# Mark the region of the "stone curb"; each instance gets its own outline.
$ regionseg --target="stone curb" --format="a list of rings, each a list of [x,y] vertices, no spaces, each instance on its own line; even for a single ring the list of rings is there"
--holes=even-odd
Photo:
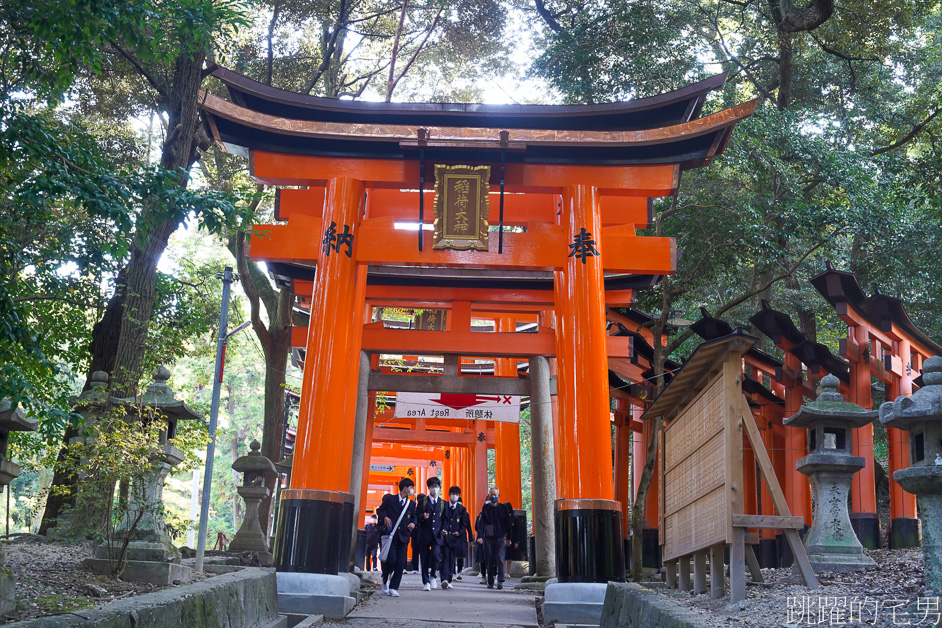
[[[698,614],[665,597],[635,583],[622,583],[608,582],[599,628],[702,628],[705,624],[700,623]]]
[[[279,618],[277,604],[276,579],[274,570],[248,567],[238,572],[216,576],[203,581],[112,602],[97,608],[21,621],[6,625],[12,628],[58,628],[96,626],[103,628],[241,628],[276,626],[285,623],[283,618]]]

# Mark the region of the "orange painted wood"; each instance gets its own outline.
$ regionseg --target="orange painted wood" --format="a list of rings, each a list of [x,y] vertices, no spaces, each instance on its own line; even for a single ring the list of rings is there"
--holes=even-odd
[[[556,193],[566,186],[579,185],[595,186],[604,193],[641,197],[659,197],[668,196],[675,191],[679,182],[679,165],[624,166],[605,166],[526,164],[515,164],[506,165],[506,192],[535,192]],[[419,170],[417,161],[343,158],[282,154],[253,149],[250,155],[250,170],[255,178],[270,185],[305,186],[322,186],[330,178],[345,177],[361,180],[370,188],[383,188],[418,187]]]
[[[565,276],[565,286],[558,298],[567,301],[565,316],[568,323],[564,342],[557,345],[558,354],[565,355],[565,370],[557,378],[572,381],[572,400],[560,414],[557,448],[561,448],[560,463],[574,484],[568,487],[574,494],[558,496],[564,499],[614,499],[612,468],[612,446],[609,413],[607,338],[604,299],[603,262],[605,254],[602,250],[601,256],[569,257],[561,274]],[[593,234],[600,234],[598,190],[588,185],[572,185],[564,189],[562,219],[568,233],[578,233],[583,229]]]
[[[380,441],[387,443],[414,443],[444,445],[470,445],[476,443],[476,433],[458,433],[446,431],[422,430],[409,430],[393,429],[385,427],[374,427],[373,434],[374,442]]]
[[[495,428],[495,480],[500,492],[501,502],[509,501],[516,508],[522,508],[521,468],[520,445],[520,426],[516,423],[496,423]],[[517,360],[510,358],[497,358],[495,362],[495,377],[517,377]],[[496,321],[498,332],[503,334],[516,332],[516,318],[502,317]]]
[[[358,257],[359,263],[449,266],[461,266],[481,268],[518,268],[534,270],[549,270],[561,266],[568,251],[566,237],[558,227],[544,223],[530,223],[527,233],[504,233],[503,254],[497,254],[497,238],[494,233],[489,236],[490,251],[468,251],[436,250],[432,248],[432,232],[425,232],[423,251],[418,250],[415,231],[395,230],[392,218],[365,219],[362,231]]]
[[[557,195],[542,193],[504,193],[504,225],[523,226],[532,221],[545,222],[555,224],[558,210]],[[367,191],[367,218],[377,218],[390,216],[401,222],[418,222],[418,191],[376,188]],[[602,226],[629,224],[643,229],[649,227],[651,208],[649,199],[641,197],[605,196],[601,198]],[[278,189],[277,194],[277,214],[280,220],[288,220],[301,215],[321,218],[323,213],[325,188],[317,186],[304,189],[292,188]],[[489,222],[494,225],[498,223],[499,189],[493,189],[490,194],[490,209]],[[425,207],[432,208],[434,200],[434,189],[425,190]]]
[[[500,334],[492,332],[450,331],[434,331],[381,328],[376,322],[363,326],[362,350],[402,355],[406,350],[422,355],[460,355],[465,356],[526,358],[533,355],[556,356],[556,334],[542,327],[540,333],[516,333]],[[630,358],[630,337],[605,336],[607,358],[624,361]],[[292,347],[305,347],[309,331],[307,327],[294,326],[292,330]]]
[[[572,237],[556,226],[543,223],[530,223],[527,233],[505,233],[503,254],[497,253],[496,235],[490,238],[490,251],[432,250],[432,233],[426,233],[423,252],[418,251],[415,232],[395,228],[391,218],[364,220],[358,232],[357,261],[362,264],[424,265],[506,269],[551,270],[561,268],[566,262]],[[675,241],[671,238],[635,237],[631,225],[604,229],[597,240],[604,257],[605,273],[669,274],[676,269]],[[311,263],[317,259],[323,236],[323,223],[317,219],[305,216],[287,225],[256,225],[255,232],[261,235],[252,238],[248,257],[256,261]]]
[[[318,270],[311,310],[312,320],[320,321],[318,325],[311,326],[306,341],[306,367],[304,371],[293,466],[290,488],[305,488],[347,492],[349,488],[349,449],[343,449],[344,442],[352,442],[354,416],[345,414],[351,369],[345,363],[337,364],[337,356],[359,355],[360,347],[355,345],[357,330],[352,323],[363,312],[364,304],[357,302],[357,266],[355,258],[330,250],[333,254],[321,250],[317,258]],[[363,191],[362,183],[352,179],[335,179],[330,182],[327,197],[330,219],[340,224],[351,225],[353,233],[357,231]]]
[[[304,263],[309,264],[316,261],[323,236],[323,223],[320,219],[303,216],[294,220],[291,225],[254,225],[248,245],[247,256],[251,259],[259,261]]]

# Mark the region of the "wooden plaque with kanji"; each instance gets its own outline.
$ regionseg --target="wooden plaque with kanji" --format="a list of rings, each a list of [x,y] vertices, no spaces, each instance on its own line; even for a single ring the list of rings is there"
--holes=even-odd
[[[488,251],[488,222],[489,204],[488,199],[490,170],[490,166],[457,166],[435,165],[435,197],[434,208],[435,214],[433,244],[433,249],[479,250]]]

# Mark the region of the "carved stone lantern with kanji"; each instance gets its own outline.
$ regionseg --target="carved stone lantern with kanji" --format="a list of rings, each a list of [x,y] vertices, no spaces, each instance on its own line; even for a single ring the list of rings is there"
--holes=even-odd
[[[827,375],[821,381],[822,390],[815,401],[802,406],[797,414],[784,420],[785,426],[806,428],[809,432],[808,444],[809,454],[796,462],[797,471],[808,476],[812,491],[813,511],[813,522],[803,541],[814,571],[852,571],[875,566],[875,562],[865,554],[851,524],[848,511],[848,498],[854,474],[865,466],[865,458],[853,455],[853,430],[868,424],[877,419],[878,413],[846,401],[838,390],[840,381],[833,375]]]
[[[898,470],[892,476],[902,489],[916,496],[918,514],[921,521],[923,538],[922,543],[925,560],[925,596],[932,597],[942,594],[942,357],[935,356],[925,360],[923,367],[923,386],[909,397],[898,397],[895,401],[882,404],[880,408],[880,419],[884,426],[897,428],[909,432],[910,452],[910,467]]]
[[[262,566],[270,566],[272,562],[272,555],[269,549],[267,538],[261,527],[259,519],[259,507],[262,501],[270,495],[270,491],[265,484],[265,475],[277,473],[276,468],[272,461],[260,453],[260,443],[254,439],[250,445],[250,453],[237,459],[232,465],[232,469],[243,474],[243,484],[236,489],[245,502],[245,517],[239,529],[229,545],[229,551],[252,551],[257,553]]]

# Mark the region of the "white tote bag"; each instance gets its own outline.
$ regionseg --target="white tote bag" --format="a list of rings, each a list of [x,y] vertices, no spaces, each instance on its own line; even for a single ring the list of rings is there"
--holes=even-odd
[[[404,515],[408,508],[409,504],[407,499],[406,503],[403,507],[399,517],[389,533],[386,534],[381,537],[379,557],[381,561],[386,562],[390,549],[393,537]]]

